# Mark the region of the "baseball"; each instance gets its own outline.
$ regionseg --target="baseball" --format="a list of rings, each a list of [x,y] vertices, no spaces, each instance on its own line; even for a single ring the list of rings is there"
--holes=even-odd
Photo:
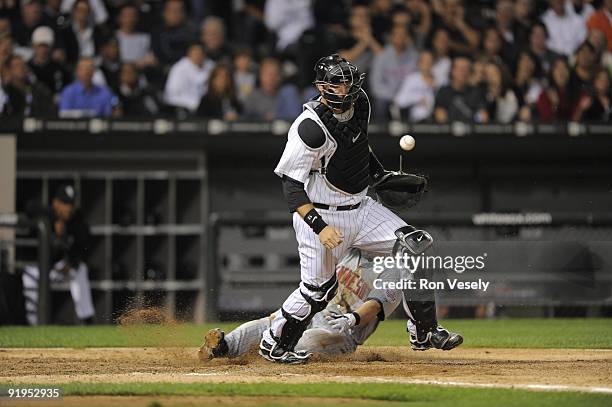
[[[412,150],[415,146],[415,138],[409,135],[405,135],[403,136],[402,136],[399,142],[400,146],[403,150],[408,151]]]

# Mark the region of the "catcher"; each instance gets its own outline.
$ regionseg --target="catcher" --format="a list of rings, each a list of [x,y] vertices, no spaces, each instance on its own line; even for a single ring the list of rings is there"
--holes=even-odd
[[[426,186],[426,178],[385,171],[369,146],[368,130],[371,108],[367,94],[361,87],[365,76],[352,63],[335,54],[320,59],[315,66],[315,85],[320,93],[318,97],[304,105],[304,111],[291,125],[283,153],[274,171],[281,179],[283,190],[293,221],[300,259],[301,273],[301,284],[287,297],[279,312],[275,313],[269,328],[263,332],[259,353],[267,360],[278,363],[303,363],[310,357],[309,353],[296,351],[295,347],[314,317],[325,308],[334,296],[338,286],[335,270],[338,263],[351,248],[357,248],[379,256],[402,256],[406,252],[418,254],[431,244],[432,238],[428,233],[408,225],[388,208],[367,196],[368,187],[373,186],[380,199],[389,199],[391,208],[402,206],[401,197],[412,192],[418,195]],[[413,298],[407,304],[411,317],[417,322],[417,340],[427,343],[437,331],[431,312],[432,295]],[[348,314],[341,317],[353,325],[360,325],[356,315]]]

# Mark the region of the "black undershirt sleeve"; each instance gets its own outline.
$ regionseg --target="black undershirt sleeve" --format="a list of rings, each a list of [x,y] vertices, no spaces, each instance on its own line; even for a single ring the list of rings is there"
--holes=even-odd
[[[282,180],[282,185],[283,193],[287,201],[290,211],[291,212],[295,212],[297,208],[311,202],[306,193],[304,187],[304,183],[300,182],[285,175],[283,175]]]

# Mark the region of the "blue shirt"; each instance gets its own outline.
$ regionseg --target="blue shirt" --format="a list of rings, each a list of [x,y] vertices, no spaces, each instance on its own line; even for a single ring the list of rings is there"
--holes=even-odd
[[[302,107],[301,98],[298,90],[296,86],[287,84],[281,87],[282,88],[278,91],[276,109],[276,118],[278,119],[293,120],[302,113]]]
[[[93,84],[88,91],[78,80],[70,84],[63,90],[60,98],[59,107],[60,114],[69,111],[81,111],[81,116],[94,117],[109,117],[112,112],[112,108],[118,104],[118,98],[106,87]]]

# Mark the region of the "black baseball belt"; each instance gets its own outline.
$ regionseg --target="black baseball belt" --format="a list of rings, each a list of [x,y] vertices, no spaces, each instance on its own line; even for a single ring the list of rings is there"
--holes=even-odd
[[[331,206],[326,204],[318,203],[313,203],[313,206],[318,209],[328,210],[333,211],[348,211],[356,209],[360,207],[361,203],[361,202],[351,205],[335,206]]]

